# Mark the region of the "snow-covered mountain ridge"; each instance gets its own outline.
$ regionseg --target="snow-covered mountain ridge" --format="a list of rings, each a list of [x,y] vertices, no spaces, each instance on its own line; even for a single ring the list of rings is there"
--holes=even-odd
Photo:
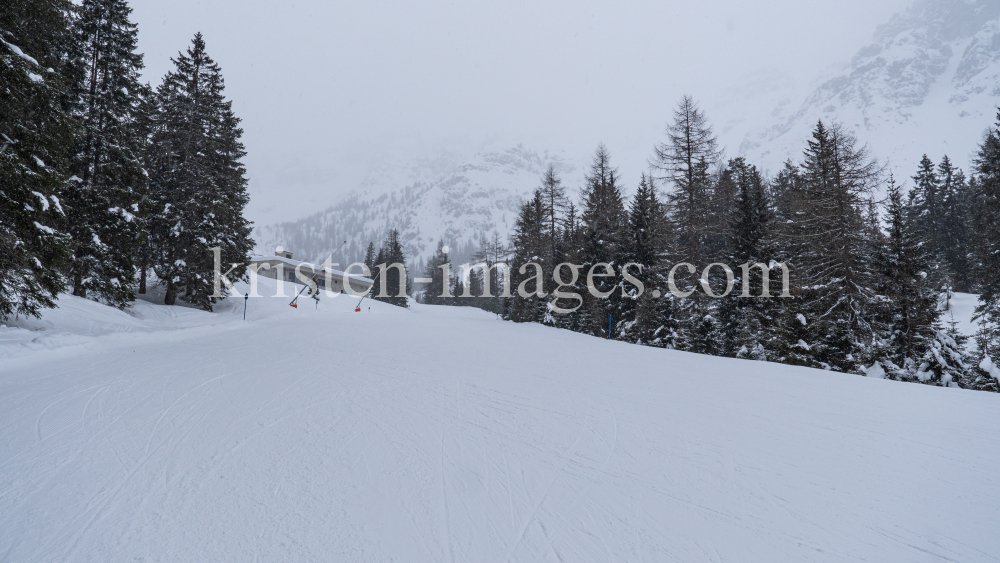
[[[747,98],[742,106],[731,106],[740,116],[760,114],[760,122],[730,128],[729,146],[738,146],[739,153],[775,172],[787,158],[798,161],[808,135],[818,120],[841,122],[871,147],[873,155],[889,165],[898,177],[909,177],[924,152],[937,161],[946,153],[960,166],[966,167],[983,130],[993,122],[1000,99],[1000,3],[993,0],[921,0],[877,29],[871,44],[859,50],[847,69],[829,78],[796,104],[781,89],[777,100],[762,100],[760,96]],[[750,106],[763,103],[775,108],[768,114]]]
[[[362,259],[368,243],[373,241],[378,247],[390,228],[398,229],[412,268],[435,251],[439,238],[450,245],[456,258],[466,257],[475,252],[481,239],[497,232],[506,239],[521,204],[539,184],[541,175],[550,163],[564,176],[571,176],[578,168],[567,159],[545,152],[540,153],[519,146],[503,151],[483,151],[442,173],[439,161],[409,166],[403,178],[384,170],[374,174],[352,195],[322,211],[299,220],[258,228],[255,234],[259,251],[268,252],[280,244],[304,259],[322,261],[347,239],[345,250],[335,254],[333,260],[345,265]]]

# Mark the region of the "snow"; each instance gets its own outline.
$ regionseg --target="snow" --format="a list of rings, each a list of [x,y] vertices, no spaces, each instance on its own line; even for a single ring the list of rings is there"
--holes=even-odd
[[[43,211],[47,211],[49,207],[49,203],[45,196],[41,193],[37,191],[31,192],[40,200],[42,205]]]
[[[941,318],[941,319],[947,329],[953,319],[956,323],[955,327],[957,331],[962,334],[974,337],[979,328],[978,322],[973,321],[974,312],[979,303],[977,294],[959,293],[955,292],[952,296]],[[966,344],[969,349],[976,349],[976,342],[974,338],[970,338]]]
[[[51,195],[50,197],[55,205],[60,214],[65,214],[61,206],[61,204],[59,200],[55,195]]]
[[[479,310],[414,305],[410,311],[367,300],[355,314],[356,299],[323,299],[318,307],[288,308],[287,299],[250,298],[244,323],[242,299],[225,300],[213,314],[141,301],[127,312],[62,295],[59,309],[0,328],[0,554],[8,561],[742,561],[995,561],[1000,549],[1000,477],[1000,395],[925,386],[753,361],[733,360],[634,346],[541,326],[507,323]],[[259,278],[260,293],[275,289],[275,280]]]
[[[34,226],[38,229],[46,233],[51,235],[56,233],[57,232],[53,229],[47,226],[43,225],[36,221],[35,223],[34,221]]]
[[[866,369],[866,376],[870,378],[877,379],[885,379],[887,375],[881,363],[876,361],[872,366]]]
[[[1000,368],[993,363],[992,359],[988,356],[984,356],[983,360],[980,362],[979,367],[981,369],[992,377],[1000,380]]]
[[[37,60],[30,56],[24,53],[19,47],[15,45],[5,41],[0,37],[0,42],[7,46],[13,53],[20,57],[24,60],[36,66],[38,66]]]
[[[124,209],[116,206],[107,210],[111,213],[120,215],[125,218],[127,222],[132,222],[135,220],[135,216],[131,213]]]

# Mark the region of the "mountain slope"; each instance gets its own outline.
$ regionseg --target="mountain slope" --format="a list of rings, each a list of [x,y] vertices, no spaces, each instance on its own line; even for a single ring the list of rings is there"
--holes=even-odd
[[[389,228],[399,228],[407,257],[415,267],[434,252],[439,238],[454,248],[453,258],[460,260],[468,257],[477,250],[479,241],[497,231],[505,241],[521,204],[539,186],[542,173],[550,163],[565,177],[571,177],[577,169],[570,161],[547,152],[539,153],[518,146],[504,151],[478,153],[463,163],[417,173],[425,179],[411,181],[390,175],[375,175],[348,198],[322,211],[297,221],[261,227],[255,233],[259,251],[268,252],[279,244],[304,259],[322,261],[346,239],[349,244],[333,258],[343,265],[362,259],[368,243],[372,241],[379,246]]]
[[[611,342],[543,326],[506,323],[470,308],[419,306],[406,310],[379,303],[354,314],[352,299],[324,300],[318,308],[291,309],[286,299],[254,298],[244,323],[241,302],[226,300],[215,314],[188,310],[182,326],[156,326],[157,330],[108,334],[103,327],[84,345],[48,350],[44,341],[17,343],[31,354],[0,361],[0,475],[0,554],[9,561],[679,561],[690,562],[995,561],[1000,549],[1000,478],[1000,394],[923,386],[758,362],[711,357]],[[275,288],[261,280],[262,293]]]
[[[776,172],[787,158],[798,162],[811,130],[819,120],[840,122],[871,146],[873,155],[888,163],[897,176],[905,178],[914,172],[917,162],[925,152],[938,161],[946,152],[959,166],[968,167],[969,157],[980,140],[981,132],[993,122],[1000,99],[1000,4],[992,0],[919,0],[909,9],[878,28],[870,45],[861,49],[852,60],[848,69],[826,80],[796,105],[781,89],[768,92],[780,100],[768,100],[763,96],[746,98],[744,105],[732,104],[726,110],[737,113],[737,125],[729,124],[728,140],[738,148],[738,152]],[[769,113],[754,111],[749,105],[764,103],[775,109]],[[759,121],[750,124],[742,118],[746,115],[761,115]]]
[[[849,67],[823,79],[813,88],[802,87],[799,78],[780,72],[752,75],[720,101],[705,105],[730,156],[743,155],[773,175],[789,159],[798,163],[817,120],[840,122],[871,148],[872,153],[901,181],[912,175],[922,154],[927,153],[937,162],[947,153],[956,165],[967,169],[983,130],[994,121],[1000,98],[1000,2],[989,0],[921,0],[878,29],[871,44],[859,50]],[[419,161],[376,173],[347,199],[304,219],[258,228],[255,235],[262,253],[280,244],[309,259],[322,260],[344,240],[349,239],[348,249],[333,259],[345,263],[361,259],[368,241],[383,241],[387,227],[399,228],[416,269],[434,251],[439,237],[456,250],[452,258],[459,264],[472,254],[480,237],[498,231],[505,239],[520,204],[539,183],[539,177],[549,161],[558,166],[571,193],[580,183],[583,168],[573,160],[517,147],[506,151],[478,153],[474,156]]]

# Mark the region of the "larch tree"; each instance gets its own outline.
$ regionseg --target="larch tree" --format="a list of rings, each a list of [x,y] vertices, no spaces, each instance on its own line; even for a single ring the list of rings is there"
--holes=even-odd
[[[828,129],[821,121],[814,129],[801,169],[801,178],[790,195],[790,219],[783,226],[783,243],[792,257],[789,261],[797,303],[787,305],[786,310],[794,319],[785,319],[783,326],[798,335],[801,331],[795,320],[807,327],[808,337],[795,340],[786,335],[785,340],[805,352],[813,365],[840,371],[861,372],[874,337],[870,321],[875,298],[871,231],[867,217],[871,194],[881,181],[881,167],[869,157],[867,147],[857,147],[856,139],[837,125]]]

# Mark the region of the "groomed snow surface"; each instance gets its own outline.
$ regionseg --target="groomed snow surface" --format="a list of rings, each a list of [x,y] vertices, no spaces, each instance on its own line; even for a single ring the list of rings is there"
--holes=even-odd
[[[716,358],[612,342],[536,325],[514,325],[477,310],[420,306],[405,310],[367,301],[359,314],[346,296],[289,308],[286,299],[250,299],[248,321],[242,321],[242,300],[229,299],[215,314],[139,302],[129,314],[67,296],[42,320],[0,330],[0,561],[234,561],[565,562],[1000,561],[1000,395],[929,387],[764,363]]]

